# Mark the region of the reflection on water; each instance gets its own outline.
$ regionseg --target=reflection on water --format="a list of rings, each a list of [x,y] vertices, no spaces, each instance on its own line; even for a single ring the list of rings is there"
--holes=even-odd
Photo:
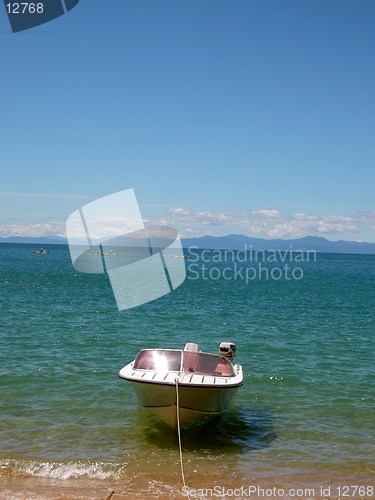
[[[216,451],[222,453],[223,449],[235,453],[241,453],[245,451],[258,450],[268,447],[277,437],[273,424],[273,416],[267,411],[262,409],[244,410],[231,409],[220,416],[214,417],[202,422],[196,423],[181,431],[183,447],[187,450],[193,450],[209,448],[212,453]],[[172,429],[145,410],[140,413],[141,422],[147,443],[163,448],[176,448],[177,442],[177,431]]]

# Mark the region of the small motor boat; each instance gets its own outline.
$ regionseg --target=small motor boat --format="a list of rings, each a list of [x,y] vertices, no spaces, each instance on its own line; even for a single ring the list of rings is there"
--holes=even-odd
[[[45,255],[49,253],[49,251],[43,248],[40,248],[40,250],[34,250],[33,252],[34,254],[38,254]]]
[[[122,378],[131,382],[136,393],[140,406],[148,409],[172,428],[182,427],[209,416],[219,415],[228,409],[237,390],[244,382],[243,369],[241,365],[231,364],[236,351],[236,345],[230,342],[222,342],[219,347],[219,354],[201,352],[197,343],[187,343],[184,349],[142,349],[133,361],[122,368],[118,375]]]

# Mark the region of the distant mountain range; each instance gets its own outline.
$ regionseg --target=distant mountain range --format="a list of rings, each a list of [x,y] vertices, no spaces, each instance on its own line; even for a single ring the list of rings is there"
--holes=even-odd
[[[222,237],[206,236],[197,238],[183,239],[183,248],[196,247],[203,249],[259,250],[297,251],[298,250],[303,251],[314,250],[319,253],[340,253],[363,254],[375,254],[375,243],[348,241],[331,241],[322,237],[308,236],[297,239],[267,239],[250,237],[242,235],[234,234]]]
[[[218,237],[206,235],[201,237],[186,239],[182,239],[183,248],[195,247],[201,249],[257,250],[302,251],[314,250],[319,253],[375,254],[375,243],[348,241],[343,240],[337,241],[331,241],[322,237],[308,236],[297,239],[267,239],[250,237],[236,234]],[[67,240],[60,237],[9,237],[5,238],[0,238],[0,243],[9,243],[50,244],[67,244]]]

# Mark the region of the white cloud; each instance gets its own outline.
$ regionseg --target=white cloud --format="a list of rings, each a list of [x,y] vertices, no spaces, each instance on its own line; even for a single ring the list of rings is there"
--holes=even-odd
[[[251,212],[251,214],[256,215],[267,217],[277,218],[281,216],[280,212],[277,210],[255,210]]]
[[[177,228],[182,236],[209,234],[218,236],[233,233],[240,233],[252,236],[271,238],[292,238],[310,235],[332,236],[350,233],[359,233],[362,225],[366,223],[375,222],[375,212],[369,212],[365,214],[358,214],[351,216],[327,215],[320,215],[300,213],[289,215],[274,209],[262,209],[249,212],[211,211],[193,213],[180,208],[170,210],[157,220],[157,222],[169,225]]]
[[[65,224],[40,223],[40,224],[28,224],[23,225],[19,224],[0,224],[0,237],[20,236],[23,237],[49,237],[53,236],[66,237],[65,230]]]
[[[284,214],[277,210],[271,209],[254,210],[249,212],[231,211],[203,211],[194,213],[180,207],[171,209],[158,217],[146,221],[176,228],[182,237],[201,236],[205,234],[220,236],[236,233],[245,235],[272,239],[279,238],[285,239],[303,237],[309,235],[323,236],[329,239],[349,239],[375,241],[375,232],[372,238],[371,236],[375,229],[375,211],[363,212],[348,216],[336,215],[320,215],[298,212],[294,214]],[[55,236],[66,237],[65,221],[54,221],[49,223],[27,224],[0,224],[0,236],[23,236],[42,237]],[[113,232],[109,221],[108,228],[108,234],[118,234],[118,224],[115,232]],[[367,235],[363,235],[366,227]]]
[[[183,208],[173,208],[169,210],[169,213],[177,215],[183,215],[181,216],[188,215],[189,215],[189,212]]]

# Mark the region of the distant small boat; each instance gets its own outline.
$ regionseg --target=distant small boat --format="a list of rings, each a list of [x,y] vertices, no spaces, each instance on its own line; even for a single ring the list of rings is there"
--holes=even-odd
[[[179,422],[181,427],[209,416],[219,415],[228,409],[237,390],[244,382],[243,369],[241,365],[232,365],[232,359],[235,354],[236,348],[235,344],[228,342],[222,342],[219,347],[220,353],[214,354],[201,352],[197,343],[187,343],[184,349],[144,349],[139,352],[134,361],[123,367],[118,374],[121,378],[131,382],[138,398],[139,406],[147,408],[172,428],[177,428]]]
[[[40,250],[34,250],[33,253],[36,254],[40,254],[44,255],[49,253],[49,251],[43,248],[40,248]]]
[[[191,257],[187,255],[173,255],[170,257],[174,258],[178,258],[187,259]]]

